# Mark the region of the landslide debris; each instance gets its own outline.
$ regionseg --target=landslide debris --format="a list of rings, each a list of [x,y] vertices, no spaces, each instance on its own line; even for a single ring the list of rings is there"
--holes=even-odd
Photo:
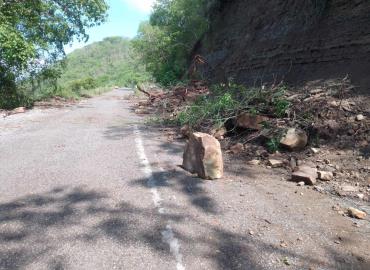
[[[155,121],[178,131],[178,139],[186,137],[193,131],[204,132],[214,136],[219,140],[224,151],[226,159],[246,159],[246,166],[262,166],[273,169],[284,168],[291,176],[288,181],[303,169],[313,173],[307,173],[307,177],[298,177],[297,181],[312,185],[320,192],[350,197],[363,201],[370,201],[370,97],[356,94],[355,88],[347,77],[341,80],[321,81],[310,82],[300,89],[286,87],[281,84],[250,89],[243,86],[223,84],[217,87],[209,86],[203,82],[195,81],[188,85],[175,87],[166,91],[158,88],[145,90],[147,98],[138,100],[133,109],[139,109],[153,116]],[[343,189],[343,186],[355,187]]]

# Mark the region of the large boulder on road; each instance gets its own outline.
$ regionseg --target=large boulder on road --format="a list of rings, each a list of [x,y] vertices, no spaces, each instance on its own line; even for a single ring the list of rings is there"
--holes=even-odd
[[[210,180],[222,178],[223,174],[223,161],[221,148],[220,144],[218,140],[212,136],[204,133],[197,132],[195,133],[191,133],[183,155],[183,163],[182,165],[184,169],[192,173],[196,173],[201,178]]]

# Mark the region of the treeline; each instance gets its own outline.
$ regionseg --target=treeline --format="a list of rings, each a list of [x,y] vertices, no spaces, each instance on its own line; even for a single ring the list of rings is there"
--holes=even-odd
[[[30,94],[41,80],[53,84],[60,75],[59,62],[64,56],[64,46],[75,40],[87,40],[86,29],[100,24],[105,21],[108,7],[104,0],[82,0],[66,2],[65,1],[49,0],[7,1],[0,0],[0,108],[10,108],[19,105],[27,105],[32,102]]]
[[[109,37],[100,42],[97,42],[80,49],[78,49],[67,55],[64,68],[60,78],[58,78],[57,82],[59,95],[66,96],[78,95],[82,91],[99,87],[124,86],[133,86],[138,83],[147,81],[151,79],[150,75],[146,71],[143,64],[139,61],[136,53],[133,49],[131,40],[121,37]],[[45,93],[45,89],[41,89],[41,93]]]
[[[158,0],[155,5],[149,21],[141,24],[136,38],[134,41],[134,46],[143,61],[146,65],[147,70],[153,75],[157,82],[165,86],[177,83],[185,78],[190,59],[191,53],[196,43],[202,36],[209,27],[209,16],[212,12],[223,1],[219,0]]]
[[[63,46],[77,40],[88,40],[86,29],[100,24],[105,21],[108,7],[105,0],[79,0],[64,4],[59,1],[53,0],[6,1],[0,0],[0,108],[13,108],[19,106],[31,106],[35,100],[44,99],[52,96],[73,97],[81,96],[89,89],[110,86],[129,86],[152,79],[165,86],[175,84],[185,79],[193,47],[209,27],[209,14],[222,0],[158,0],[148,21],[140,25],[137,36],[132,40],[116,37],[107,38],[101,42],[95,43],[73,52],[66,57]]]

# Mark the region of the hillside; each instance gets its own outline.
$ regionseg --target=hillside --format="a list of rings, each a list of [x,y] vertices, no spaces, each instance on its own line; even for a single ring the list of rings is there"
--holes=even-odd
[[[66,62],[67,66],[58,82],[63,87],[73,87],[76,83],[93,78],[95,87],[118,86],[128,86],[147,79],[150,77],[145,72],[143,66],[139,65],[131,48],[131,41],[127,39],[119,37],[109,37],[100,42],[94,43],[83,48],[78,49],[67,55]]]
[[[370,1],[366,0],[350,1],[342,0],[324,1],[298,1],[294,0],[262,1],[247,0],[235,1],[220,1],[220,5],[213,15],[209,30],[204,37],[197,45],[194,55],[198,54],[204,57],[207,63],[203,71],[205,76],[215,81],[224,81],[231,78],[240,83],[261,85],[262,83],[282,80],[294,84],[312,80],[338,78],[342,79],[348,74],[355,85],[365,92],[369,92],[370,82],[367,73],[370,67],[370,15]]]

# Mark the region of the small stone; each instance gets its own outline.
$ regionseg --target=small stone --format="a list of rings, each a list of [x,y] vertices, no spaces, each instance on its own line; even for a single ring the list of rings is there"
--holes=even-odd
[[[311,148],[312,153],[316,154],[320,152],[320,149],[316,148]]]
[[[352,207],[351,207],[349,208],[348,208],[347,212],[349,216],[355,218],[359,219],[363,219],[365,218],[367,214],[365,212]]]
[[[293,171],[291,180],[295,182],[300,182],[302,181],[309,185],[313,185],[316,183],[317,173],[317,169],[306,166],[300,166],[297,171],[294,172]]]
[[[26,112],[26,108],[24,107],[19,107],[14,109],[8,114],[15,114],[24,113]]]
[[[331,181],[333,178],[334,177],[332,172],[320,171],[318,171],[318,178],[323,181]]]
[[[357,120],[355,121],[363,121],[365,118],[365,116],[361,114],[360,114],[358,115],[357,115],[355,119]]]
[[[254,231],[250,230],[249,233],[250,235],[254,235],[255,234]]]
[[[356,197],[362,200],[364,199],[364,194],[360,193],[355,195],[357,196]]]
[[[255,115],[247,113],[242,113],[238,115],[236,119],[236,126],[242,128],[249,129],[258,130],[262,129],[262,123],[267,121],[270,119],[267,117],[259,115]]]
[[[283,258],[282,262],[286,265],[289,266],[290,264],[289,260],[287,259],[289,258]]]
[[[149,112],[147,110],[143,109],[135,109],[134,113],[135,111],[135,113],[140,115],[145,114],[149,114]]]
[[[261,162],[261,161],[257,159],[254,159],[247,162],[248,166],[249,165],[255,166],[260,164]]]
[[[342,191],[347,192],[354,192],[358,191],[358,188],[355,187],[350,185],[343,185],[340,187]]]
[[[227,130],[223,127],[221,128],[220,128],[216,130],[215,130],[212,132],[214,137],[219,140],[223,140],[227,132]]]
[[[281,241],[280,244],[281,247],[286,248],[288,247],[288,245],[285,241]]]
[[[183,136],[187,138],[187,136],[188,138],[191,132],[191,129],[189,125],[183,125],[185,126],[181,127],[180,132]]]
[[[305,184],[306,183],[302,181],[298,183],[297,186],[304,186]]]
[[[230,147],[230,151],[234,154],[238,154],[244,150],[244,145],[242,143],[238,143]]]
[[[268,163],[272,168],[276,168],[281,167],[285,164],[284,163],[282,160],[270,159],[269,159]]]
[[[297,165],[298,163],[296,158],[292,157],[291,157],[289,161],[289,165],[292,170],[293,170],[299,165]]]
[[[304,148],[307,145],[308,139],[306,132],[300,129],[292,128],[290,128],[280,141],[280,144],[285,147],[292,151],[296,150],[300,150]]]

